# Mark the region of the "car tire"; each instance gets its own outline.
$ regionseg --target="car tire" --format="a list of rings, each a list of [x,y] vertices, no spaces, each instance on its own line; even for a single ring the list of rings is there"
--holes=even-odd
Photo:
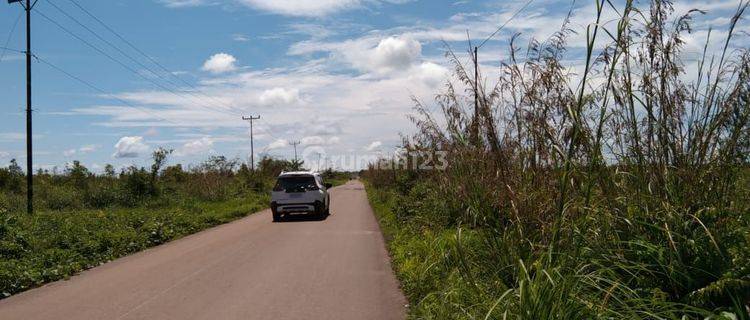
[[[273,222],[277,222],[281,221],[281,214],[277,212],[273,211],[272,213],[273,217]]]
[[[319,202],[317,202],[315,208],[315,213],[314,211],[315,216],[319,219],[323,219],[326,217],[324,205]]]

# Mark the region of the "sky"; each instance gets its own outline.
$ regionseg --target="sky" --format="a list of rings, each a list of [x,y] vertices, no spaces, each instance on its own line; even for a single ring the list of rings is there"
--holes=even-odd
[[[289,159],[294,157],[293,141],[300,141],[297,152],[311,167],[344,166],[342,159],[349,161],[348,167],[362,167],[361,160],[391,152],[415,127],[406,116],[413,113],[413,97],[430,104],[450,78],[452,67],[444,55],[448,46],[466,61],[469,36],[474,44],[484,40],[519,11],[515,19],[483,45],[479,58],[483,70],[490,72],[506,59],[509,37],[520,32],[522,42],[546,38],[559,29],[568,13],[572,10],[571,28],[579,33],[569,41],[572,58],[583,50],[585,29],[594,20],[594,0],[540,0],[518,0],[140,0],[39,0],[32,15],[33,60],[35,168],[62,170],[75,159],[96,172],[111,163],[117,168],[148,165],[154,148],[174,149],[170,163],[197,164],[215,154],[248,161],[250,153],[250,125],[242,116],[261,116],[253,125],[256,160],[265,155]],[[0,49],[0,166],[14,158],[25,162],[25,59],[17,50],[25,48],[25,27],[20,5],[0,5],[0,44],[10,49]],[[675,4],[675,14],[683,14],[693,8],[705,9],[686,45],[687,55],[699,53],[710,26],[717,46],[740,0],[683,1]],[[747,47],[748,22],[740,22],[741,46]],[[611,28],[616,14],[610,9],[603,20]],[[572,70],[581,67],[582,61],[571,58],[567,62]]]

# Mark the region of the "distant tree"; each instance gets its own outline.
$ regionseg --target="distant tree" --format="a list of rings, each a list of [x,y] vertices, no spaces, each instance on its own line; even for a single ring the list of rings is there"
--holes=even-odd
[[[304,161],[302,160],[293,160],[289,162],[287,169],[287,170],[292,171],[299,171],[303,170],[304,166]]]
[[[285,160],[275,159],[269,156],[265,156],[259,161],[257,169],[263,176],[269,177],[274,177],[279,175],[282,171],[287,170],[290,166],[290,162]]]
[[[105,177],[106,176],[111,178],[114,177],[116,173],[115,172],[113,165],[109,164],[106,164],[104,168]]]
[[[17,175],[21,176],[23,175],[23,171],[21,167],[18,164],[16,160],[17,159],[11,159],[10,162],[8,169],[11,175]]]
[[[153,152],[152,156],[153,162],[151,168],[150,180],[150,185],[152,193],[156,193],[157,188],[156,185],[156,181],[160,171],[166,163],[168,156],[174,151],[171,149],[167,149],[159,147]]]
[[[165,181],[170,182],[184,182],[187,177],[187,175],[183,168],[181,164],[175,164],[177,165],[170,166],[164,169],[162,176]]]
[[[8,190],[12,192],[21,192],[22,186],[22,181],[23,173],[20,167],[17,163],[15,159],[12,159],[9,166],[6,168],[0,168],[0,189]]]
[[[208,172],[213,172],[228,176],[233,174],[235,169],[239,165],[239,160],[237,159],[228,160],[225,156],[212,156],[201,165],[201,170]]]
[[[74,186],[79,189],[85,189],[87,186],[87,179],[90,175],[90,171],[77,160],[72,162],[72,165],[66,165],[66,174],[70,179]]]

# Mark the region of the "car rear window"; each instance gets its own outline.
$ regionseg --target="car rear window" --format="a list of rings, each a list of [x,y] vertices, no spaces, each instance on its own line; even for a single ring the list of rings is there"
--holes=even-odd
[[[315,181],[314,177],[308,176],[302,176],[300,177],[287,177],[279,178],[273,190],[275,191],[298,192],[302,192],[314,190],[318,190],[318,187]]]

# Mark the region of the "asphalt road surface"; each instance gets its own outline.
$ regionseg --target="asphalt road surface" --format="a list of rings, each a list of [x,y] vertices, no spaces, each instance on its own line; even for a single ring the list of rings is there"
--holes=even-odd
[[[274,224],[269,210],[105,264],[64,281],[59,281],[0,301],[0,319],[212,319],[403,319],[405,315],[405,299],[392,272],[384,241],[361,183],[353,181],[332,190],[332,215],[322,221],[296,219]]]

